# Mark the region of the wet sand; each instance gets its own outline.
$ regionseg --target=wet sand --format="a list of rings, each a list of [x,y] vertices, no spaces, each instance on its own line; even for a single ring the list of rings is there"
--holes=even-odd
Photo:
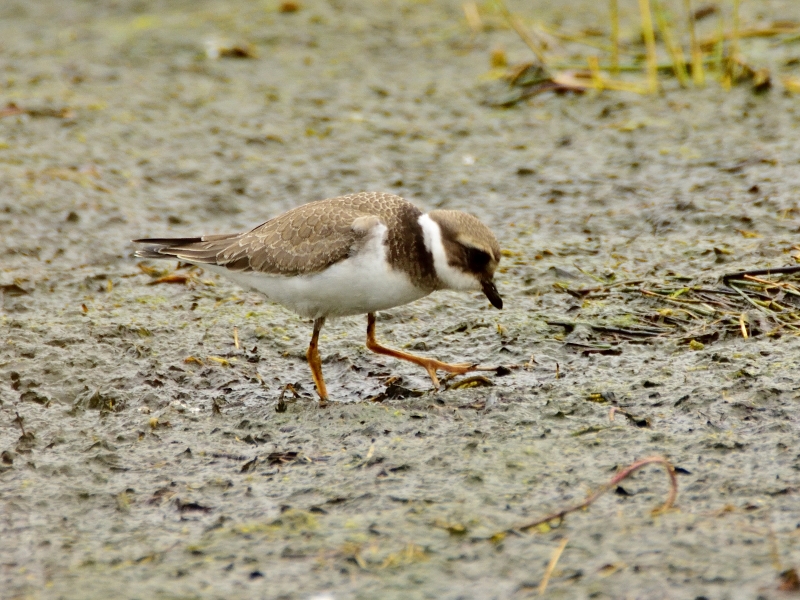
[[[521,598],[534,596],[555,548],[569,538],[547,589],[553,598],[782,598],[780,572],[800,566],[800,338],[728,336],[694,348],[675,338],[617,345],[611,356],[579,350],[590,337],[584,326],[568,331],[552,322],[627,323],[634,312],[662,307],[620,292],[586,301],[563,291],[613,280],[663,281],[680,276],[713,283],[725,272],[793,264],[800,235],[800,104],[779,89],[757,96],[745,87],[680,91],[667,79],[665,94],[543,95],[508,110],[486,107],[488,56],[494,44],[504,43],[513,62],[528,59],[527,50],[505,29],[472,37],[458,2],[304,2],[297,13],[278,13],[278,3],[119,2],[100,7],[87,2],[6,2],[0,9],[0,101],[32,110],[0,120],[0,288],[2,292],[0,364],[0,586],[2,598]],[[364,317],[328,323],[320,346],[332,404],[318,409],[304,356],[311,324],[209,273],[191,273],[186,284],[160,284],[136,265],[130,238],[239,231],[304,202],[361,190],[393,191],[428,209],[444,207],[472,211],[494,229],[506,253],[497,282],[506,307],[496,312],[480,294],[440,293],[379,315],[378,336],[387,344],[447,360],[508,365],[512,371],[486,386],[433,392],[424,371],[366,351]],[[626,463],[661,454],[679,468],[680,493],[674,510],[652,517],[669,490],[659,467],[647,468],[560,526],[523,534],[502,532],[584,498]],[[213,37],[254,44],[256,59],[207,59],[203,43]],[[762,41],[759,59],[779,70],[799,47]],[[559,16],[566,30],[604,18],[589,7]],[[284,412],[274,410],[286,383],[299,390]],[[770,5],[780,19],[800,19],[796,4]],[[608,418],[612,404],[637,417]],[[391,377],[398,395],[384,397]],[[744,5],[752,21],[760,7]]]

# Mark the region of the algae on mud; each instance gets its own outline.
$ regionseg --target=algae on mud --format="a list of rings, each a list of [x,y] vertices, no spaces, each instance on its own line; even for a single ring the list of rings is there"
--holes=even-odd
[[[503,42],[513,63],[528,58],[512,31],[499,29],[473,38],[457,2],[304,2],[296,13],[277,13],[277,3],[11,2],[0,5],[0,89],[5,104],[51,109],[51,114],[16,114],[0,119],[0,230],[3,344],[0,348],[0,420],[1,590],[11,598],[190,597],[431,597],[504,598],[530,595],[539,585],[562,535],[569,539],[547,584],[547,594],[563,597],[775,597],[800,562],[798,337],[731,336],[695,348],[670,340],[614,342],[619,354],[585,353],[565,342],[594,344],[592,329],[581,325],[568,333],[554,321],[630,328],[631,299],[622,292],[587,300],[565,291],[600,286],[595,279],[663,281],[680,276],[710,282],[737,271],[785,266],[796,262],[800,181],[797,98],[775,91],[756,96],[747,89],[668,90],[664,95],[540,96],[509,111],[485,107],[479,87],[491,48]],[[382,336],[391,344],[451,360],[521,365],[489,386],[432,393],[416,368],[371,356],[362,346],[362,319],[342,319],[327,330],[325,367],[333,404],[316,410],[304,359],[308,323],[205,274],[180,285],[155,284],[136,266],[128,240],[137,236],[241,229],[306,201],[369,189],[395,191],[421,205],[471,210],[498,232],[506,251],[499,286],[509,302],[501,315],[476,296],[441,293],[380,315]],[[625,481],[626,495],[608,495],[551,531],[499,538],[496,533],[579,501],[608,480],[615,468],[658,453],[678,467],[681,492],[675,510],[653,518],[649,511],[667,494],[667,483],[654,468]],[[576,28],[602,20],[595,3],[542,3],[543,20]],[[256,44],[258,59],[208,61],[202,45],[212,35]],[[791,74],[792,43],[773,48],[765,40],[759,55]],[[372,403],[392,376],[400,387],[424,392]],[[796,2],[770,3],[779,18],[798,19]],[[280,414],[274,408],[287,382],[299,392]],[[608,414],[612,406],[649,421],[649,427]],[[760,2],[742,3],[743,22],[755,22]]]

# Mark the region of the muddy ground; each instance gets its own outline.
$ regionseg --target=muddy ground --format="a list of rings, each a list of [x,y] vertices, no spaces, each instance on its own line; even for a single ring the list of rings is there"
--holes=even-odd
[[[472,35],[457,2],[303,2],[296,13],[279,13],[277,2],[5,1],[0,5],[0,99],[27,111],[0,119],[0,284],[2,288],[0,367],[0,597],[5,598],[533,598],[555,549],[569,539],[546,590],[552,598],[782,598],[780,573],[800,566],[800,339],[790,334],[744,338],[734,332],[693,344],[678,336],[603,346],[586,325],[565,328],[550,322],[629,324],[633,313],[666,308],[622,287],[585,300],[564,291],[615,281],[717,281],[724,272],[795,264],[800,231],[800,103],[780,88],[755,96],[748,86],[681,91],[670,80],[658,98],[629,94],[543,95],[506,110],[486,106],[490,49],[504,43],[512,62],[528,59],[527,49],[505,28]],[[237,231],[307,201],[362,190],[391,190],[427,208],[450,207],[475,212],[496,231],[506,254],[498,285],[507,307],[497,312],[479,295],[441,293],[380,315],[378,334],[388,344],[449,360],[508,365],[512,372],[483,387],[433,392],[420,369],[371,354],[364,348],[365,318],[344,318],[325,327],[321,348],[332,405],[318,409],[304,356],[311,325],[211,274],[189,273],[185,284],[156,284],[132,256],[131,237]],[[583,498],[628,462],[657,453],[679,467],[680,492],[675,510],[652,517],[669,490],[660,467],[645,468],[586,511],[570,515],[561,526],[520,534],[514,527]],[[542,8],[542,19],[570,30],[605,23],[604,4],[555,2]],[[759,62],[789,75],[800,45],[763,39],[747,47]],[[800,19],[797,3],[746,2],[742,20]],[[257,58],[209,60],[204,51],[207,39],[254,44]],[[275,411],[282,387],[292,382],[299,393],[283,413]],[[635,416],[608,418],[613,405]],[[386,397],[387,381],[396,376],[395,397]]]

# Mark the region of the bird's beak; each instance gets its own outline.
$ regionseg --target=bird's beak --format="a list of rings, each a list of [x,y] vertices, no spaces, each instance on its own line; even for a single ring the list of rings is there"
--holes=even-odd
[[[486,280],[482,280],[482,290],[490,302],[496,309],[503,309],[503,301],[497,290],[493,280]]]

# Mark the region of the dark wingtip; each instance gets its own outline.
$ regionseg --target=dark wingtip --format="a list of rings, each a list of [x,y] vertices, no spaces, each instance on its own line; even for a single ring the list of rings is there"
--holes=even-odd
[[[131,240],[132,243],[139,244],[157,245],[166,246],[172,246],[176,247],[184,245],[203,241],[203,237],[189,237],[185,238],[144,238]]]
[[[202,237],[193,237],[191,238],[144,238],[131,240],[132,243],[141,246],[134,253],[135,258],[154,259],[173,259],[176,255],[176,251],[181,249],[181,247],[203,241]]]
[[[497,289],[493,281],[489,280],[483,280],[482,283],[482,291],[493,306],[498,309],[503,309],[503,301],[497,290]]]

